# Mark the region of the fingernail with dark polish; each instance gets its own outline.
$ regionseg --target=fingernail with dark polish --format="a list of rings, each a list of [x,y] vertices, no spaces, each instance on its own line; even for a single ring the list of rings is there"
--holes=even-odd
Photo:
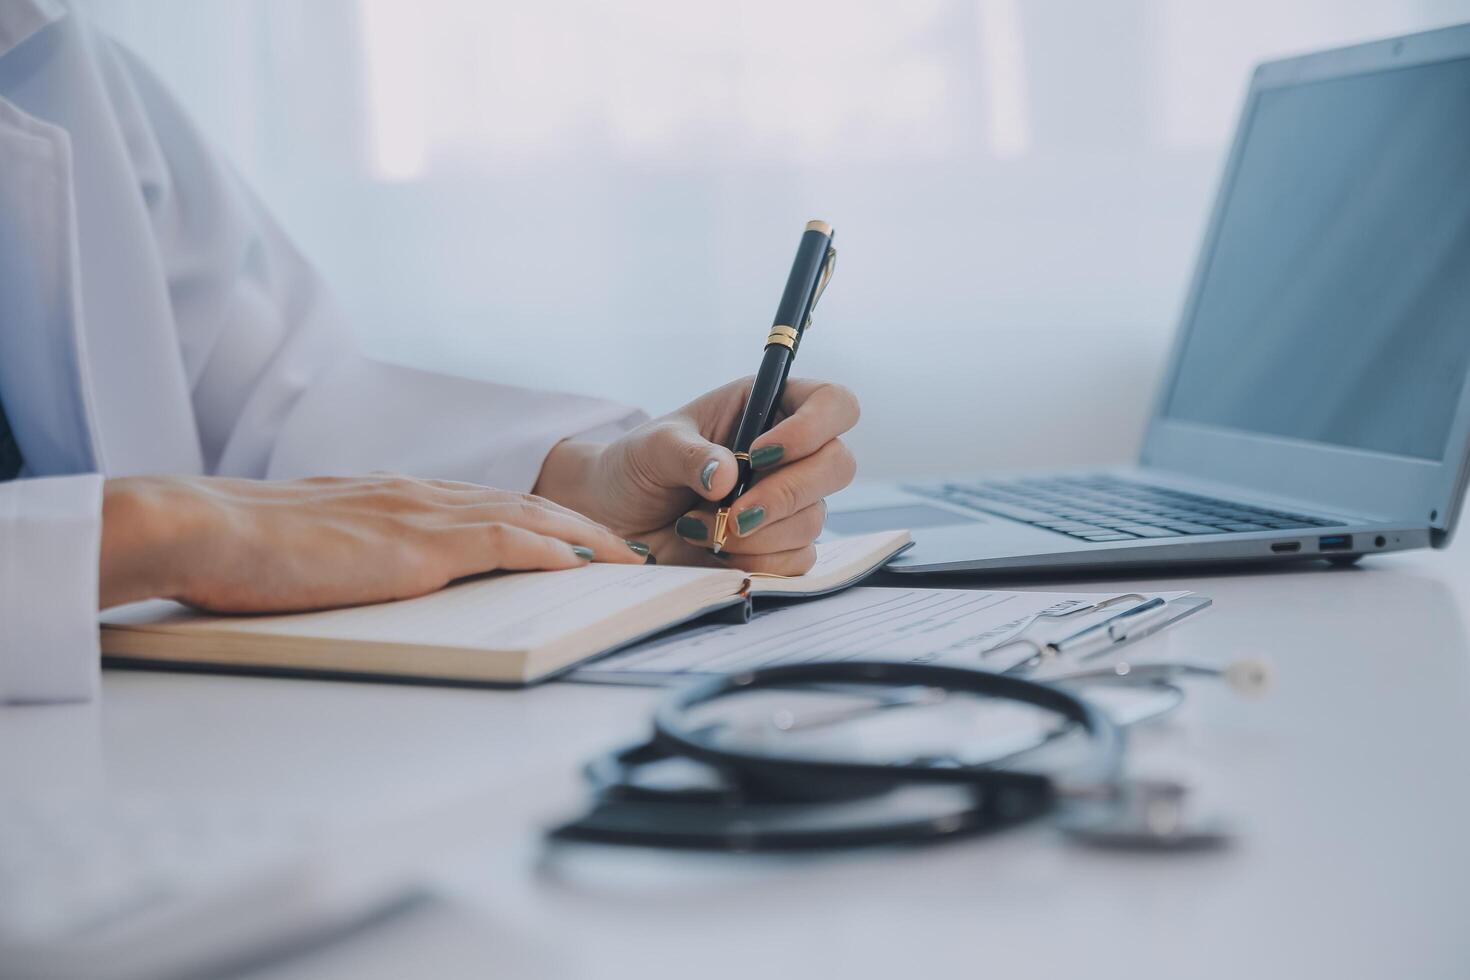
[[[639,556],[648,557],[650,553],[649,546],[641,542],[626,540],[625,543],[629,549]]]
[[[675,531],[682,538],[693,541],[705,541],[708,536],[708,531],[704,523],[698,519],[687,516],[679,517],[675,524]]]
[[[751,451],[751,463],[754,468],[759,469],[774,465],[780,461],[784,454],[784,447],[777,445],[767,445]]]
[[[644,565],[657,565],[658,563],[656,556],[651,553],[645,557]]]
[[[763,506],[757,506],[743,511],[737,515],[736,522],[738,530],[741,535],[747,534],[760,525],[764,519],[766,513]]]
[[[715,459],[711,459],[704,466],[700,474],[700,480],[703,487],[706,491],[712,490],[712,479],[719,466],[719,461]]]
[[[586,561],[591,561],[594,557],[594,552],[592,548],[578,545],[572,546],[573,552],[580,558]]]

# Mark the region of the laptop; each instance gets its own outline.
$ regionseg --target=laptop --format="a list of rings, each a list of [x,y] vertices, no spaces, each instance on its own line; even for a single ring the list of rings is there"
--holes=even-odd
[[[1325,559],[1346,564],[1368,554],[1447,545],[1454,529],[1467,479],[1467,441],[1470,431],[1470,24],[1267,63],[1255,70],[1137,466],[1099,471],[983,476],[883,485],[857,485],[832,499],[826,533],[839,536],[907,526],[916,544],[888,567],[895,572],[1044,572],[1201,563]]]

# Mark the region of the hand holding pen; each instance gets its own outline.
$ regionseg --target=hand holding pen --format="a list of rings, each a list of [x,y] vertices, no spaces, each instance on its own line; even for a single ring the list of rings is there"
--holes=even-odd
[[[857,469],[853,455],[840,437],[857,423],[860,406],[852,393],[839,384],[794,378],[784,381],[764,416],[767,424],[745,442],[734,441],[750,406],[755,379],[745,378],[709,392],[684,407],[641,426],[608,445],[569,440],[557,445],[546,459],[535,490],[651,549],[659,564],[709,565],[716,560],[749,572],[794,575],[809,571],[816,557],[813,544],[825,523],[825,498],[849,485]],[[727,505],[724,546],[713,558],[717,505]],[[802,244],[831,237],[825,230],[804,232]],[[787,317],[804,330],[806,317]],[[732,444],[749,459],[737,459]],[[817,259],[824,260],[826,250],[816,250]]]

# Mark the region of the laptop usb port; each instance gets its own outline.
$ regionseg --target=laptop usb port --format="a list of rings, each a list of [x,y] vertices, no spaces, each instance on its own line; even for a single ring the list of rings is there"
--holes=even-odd
[[[1300,542],[1291,541],[1289,542],[1279,542],[1271,544],[1271,551],[1278,553],[1289,553],[1299,551],[1301,546]]]
[[[1323,552],[1332,551],[1346,551],[1352,548],[1352,537],[1348,535],[1327,535],[1319,537],[1318,542],[1319,551]]]

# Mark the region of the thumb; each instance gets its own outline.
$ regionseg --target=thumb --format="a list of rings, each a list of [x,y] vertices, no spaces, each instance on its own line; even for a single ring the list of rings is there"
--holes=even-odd
[[[662,485],[687,487],[706,500],[720,500],[733,489],[737,476],[737,464],[730,450],[704,439],[692,425],[670,424],[659,429],[648,447],[653,457],[647,461],[648,468]]]

